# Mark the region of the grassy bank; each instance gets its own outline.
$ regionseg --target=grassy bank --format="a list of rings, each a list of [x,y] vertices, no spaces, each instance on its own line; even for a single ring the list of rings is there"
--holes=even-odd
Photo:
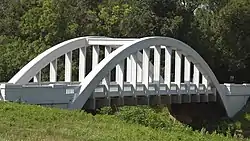
[[[118,140],[129,141],[136,140],[140,141],[181,140],[191,140],[195,141],[206,140],[222,141],[239,140],[241,139],[214,133],[210,134],[200,131],[191,131],[193,130],[168,117],[167,113],[160,112],[158,113],[150,109],[146,109],[140,110],[140,108],[125,108],[119,112],[119,114],[112,115],[104,114],[93,115],[83,112],[56,109],[13,103],[0,102],[0,140],[33,140],[31,141],[40,140],[85,140],[94,141],[102,140],[107,141]],[[137,117],[133,115],[136,113]]]
[[[242,134],[242,135],[246,137],[250,137],[250,102],[248,102],[244,108],[231,120],[226,123],[232,125],[230,126],[236,129],[237,131],[238,132]]]

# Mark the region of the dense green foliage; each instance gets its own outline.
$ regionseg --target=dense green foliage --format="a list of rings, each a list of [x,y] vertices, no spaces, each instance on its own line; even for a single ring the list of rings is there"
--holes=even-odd
[[[21,68],[29,61],[37,55],[53,45],[71,38],[89,35],[98,35],[114,37],[133,37],[156,36],[167,36],[176,38],[181,40],[193,47],[208,63],[216,75],[220,82],[228,82],[231,75],[235,77],[237,82],[249,81],[250,77],[247,73],[250,68],[250,50],[248,46],[250,42],[249,35],[249,22],[250,4],[249,0],[165,0],[100,0],[0,0],[0,48],[1,52],[0,61],[0,82],[7,81]]]
[[[155,111],[149,108],[137,107],[125,108],[115,115],[100,115],[98,114],[94,116],[84,112],[55,109],[47,108],[39,106],[34,106],[12,103],[0,102],[0,136],[1,140],[14,140],[12,141],[21,140],[59,140],[105,140],[109,141],[114,140],[120,140],[129,141],[133,140],[144,141],[172,140],[199,141],[211,141],[209,140],[219,141],[247,140],[245,139],[233,137],[229,135],[227,136],[213,133],[209,134],[204,131],[197,131],[193,132],[191,128],[184,126],[170,118],[167,112],[164,113]]]
[[[68,39],[81,36],[96,35],[115,37],[169,36],[183,41],[195,49],[206,61],[210,66],[221,83],[230,81],[230,76],[235,76],[235,82],[250,82],[250,76],[247,71],[250,69],[250,50],[249,46],[250,42],[250,29],[249,25],[250,21],[250,0],[204,0],[0,0],[0,82],[7,81],[28,62],[40,53],[50,47]],[[245,114],[245,117],[240,121],[223,121],[218,128],[217,132],[223,133],[228,136],[219,135],[214,133],[210,135],[203,131],[192,132],[192,129],[177,122],[170,118],[169,112],[157,112],[151,109],[135,107],[130,108],[126,107],[121,109],[113,115],[100,115],[94,116],[81,112],[71,112],[55,109],[51,109],[40,107],[35,107],[5,103],[0,103],[0,139],[15,140],[21,139],[30,140],[79,140],[83,139],[88,140],[195,140],[236,140],[231,137],[231,133],[235,134],[249,128],[248,124],[249,120],[249,114]],[[63,63],[63,58],[58,60],[58,70],[59,80],[63,80],[62,69]],[[76,79],[77,72],[76,64],[73,64],[73,80]],[[72,58],[76,59],[77,53]],[[47,79],[45,74],[42,79]]]

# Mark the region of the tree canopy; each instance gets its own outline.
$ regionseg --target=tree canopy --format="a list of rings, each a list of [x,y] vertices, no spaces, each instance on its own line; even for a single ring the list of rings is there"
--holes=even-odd
[[[166,36],[178,39],[188,44],[196,50],[208,63],[221,83],[228,82],[231,75],[236,77],[235,82],[250,82],[250,76],[246,75],[250,67],[250,49],[248,45],[250,44],[250,29],[249,25],[250,21],[250,0],[223,0],[219,1],[215,0],[0,0],[0,48],[1,52],[0,61],[0,81],[7,81],[21,68],[29,61],[48,48],[68,39],[81,36],[92,35],[97,35],[113,37],[133,37],[156,36]]]

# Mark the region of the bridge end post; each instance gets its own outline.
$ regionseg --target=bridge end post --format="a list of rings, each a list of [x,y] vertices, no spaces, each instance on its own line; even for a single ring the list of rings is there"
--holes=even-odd
[[[5,90],[6,84],[0,84],[0,101],[5,101]]]
[[[223,99],[224,103],[224,104],[228,117],[232,118],[233,117],[246,105],[250,95],[249,91],[250,89],[250,85],[234,84],[223,84],[220,86],[222,86],[226,93],[226,97],[225,95]]]

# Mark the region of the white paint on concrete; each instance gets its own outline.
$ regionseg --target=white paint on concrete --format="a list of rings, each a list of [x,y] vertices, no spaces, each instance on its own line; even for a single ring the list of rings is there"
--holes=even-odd
[[[143,79],[142,84],[144,84],[147,89],[149,86],[149,61],[150,53],[150,49],[146,48],[148,49],[143,49],[143,56],[142,67]]]
[[[197,87],[199,87],[199,71],[196,65],[198,64],[194,64],[194,68],[193,79],[193,83],[196,84]]]
[[[137,86],[136,83],[137,85],[137,65],[138,61],[137,56],[137,52],[134,53],[130,55],[131,63],[131,71],[132,69],[131,76],[131,83],[135,90]]]
[[[190,69],[191,65],[190,67],[190,62],[187,57],[185,57],[184,62],[184,82],[190,82],[190,71],[191,67]]]
[[[51,62],[50,63],[50,82],[56,82],[57,80],[57,59],[56,59]]]
[[[41,81],[41,71],[39,71],[33,78],[33,82],[40,83]]]
[[[178,51],[175,51],[175,85],[176,83],[178,87],[180,87],[181,81],[181,58],[182,54]]]
[[[153,77],[154,82],[154,84],[155,82],[158,87],[160,84],[160,70],[161,66],[160,62],[162,61],[160,61],[161,57],[161,46],[158,45],[154,47],[154,79]]]
[[[79,82],[83,82],[86,74],[86,47],[83,47],[79,48]]]
[[[72,78],[72,51],[69,52],[65,54],[65,82],[71,82]]]
[[[168,85],[166,86],[170,86],[171,84],[171,63],[172,49],[170,47],[166,47],[165,45],[165,62],[164,77],[164,83]]]

